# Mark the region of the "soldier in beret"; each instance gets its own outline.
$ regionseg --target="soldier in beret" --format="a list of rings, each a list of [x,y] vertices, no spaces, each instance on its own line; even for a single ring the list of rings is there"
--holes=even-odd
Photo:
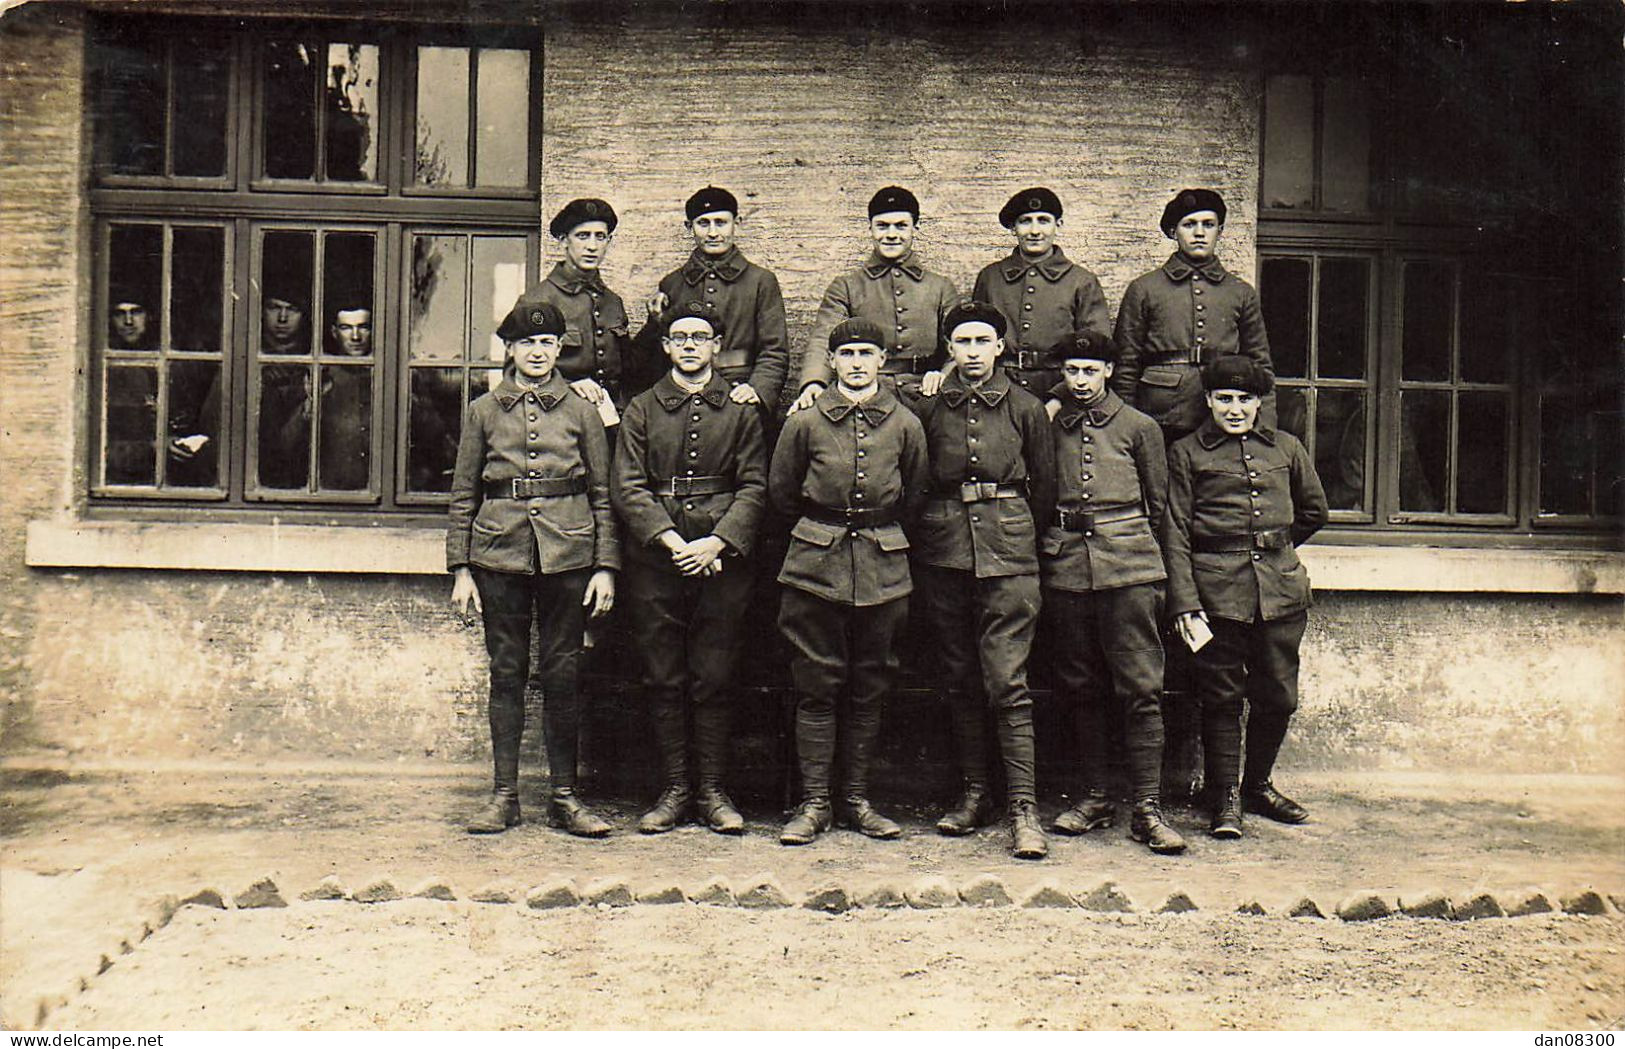
[[[893,377],[896,390],[904,397],[918,396],[925,374],[941,367],[943,356],[940,333],[940,320],[959,299],[951,280],[921,266],[912,247],[920,216],[920,205],[912,191],[890,185],[876,192],[868,204],[869,234],[874,246],[863,265],[838,275],[826,290],[813,324],[802,363],[799,395],[791,411],[808,409],[833,376],[822,348],[831,330],[843,320],[856,316],[871,320],[888,333],[884,372]],[[935,393],[936,382],[927,388]]]
[[[628,404],[615,454],[615,479],[610,495],[626,531],[625,601],[645,667],[644,682],[664,787],[656,803],[637,823],[641,833],[661,833],[675,828],[693,806],[710,830],[727,834],[743,833],[745,823],[724,790],[731,719],[731,688],[738,661],[741,632],[755,572],[750,560],[766,502],[766,455],[759,412],[728,397],[729,389],[712,367],[726,326],[716,310],[693,300],[675,305],[662,319],[670,371]],[[690,745],[699,771],[697,795],[690,782]]]
[[[828,354],[836,382],[818,395],[813,409],[790,415],[770,461],[769,496],[776,509],[796,522],[778,580],[784,589],[778,622],[792,649],[791,674],[797,696],[796,741],[804,800],[780,832],[782,845],[808,844],[829,828],[836,813],[831,802],[838,718],[846,722],[840,735],[844,777],[839,802],[841,822],[874,839],[897,839],[902,828],[875,809],[868,798],[868,773],[878,740],[883,704],[898,666],[895,643],[906,621],[912,584],[904,526],[915,519],[929,481],[926,444],[919,420],[901,406],[890,388],[878,382],[887,333],[871,321],[854,317],[836,325],[828,337]]]
[[[1077,330],[1109,331],[1110,322],[1105,297],[1096,275],[1066,257],[1055,241],[1062,223],[1063,207],[1059,197],[1049,188],[1035,187],[1015,193],[999,212],[999,222],[1014,235],[1015,247],[1008,256],[985,267],[976,278],[972,298],[995,305],[1009,323],[1004,366],[1018,387],[1041,398],[1060,378],[1060,359],[1056,351],[1064,350]]]
[[[1328,504],[1310,457],[1298,439],[1261,421],[1260,406],[1273,386],[1272,376],[1260,363],[1240,354],[1223,354],[1200,372],[1208,418],[1169,449],[1169,500],[1162,538],[1168,573],[1169,605],[1179,636],[1195,651],[1208,789],[1214,802],[1210,833],[1218,839],[1242,836],[1242,809],[1285,823],[1302,823],[1307,811],[1272,787],[1272,769],[1298,701],[1299,649],[1312,599],[1307,575],[1294,550],[1327,522]],[[1241,755],[1243,699],[1248,705],[1245,765]]]
[[[1063,379],[1051,424],[1057,459],[1058,507],[1055,520],[1039,544],[1044,614],[1049,630],[1057,696],[1076,711],[1084,789],[1080,801],[1054,820],[1053,830],[1076,835],[1113,824],[1116,815],[1107,795],[1109,705],[1115,703],[1121,713],[1133,799],[1130,835],[1159,853],[1181,853],[1186,843],[1161,817],[1160,796],[1163,729],[1160,705],[1164,662],[1160,632],[1166,573],[1158,539],[1166,503],[1166,456],[1158,427],[1107,387],[1118,355],[1110,336],[1085,329],[1064,352]]]
[[[1055,490],[1054,447],[1044,406],[996,367],[1005,346],[1006,317],[989,303],[967,302],[950,309],[943,324],[954,365],[936,396],[921,397],[911,405],[924,425],[931,461],[931,494],[913,532],[921,617],[937,659],[964,780],[963,797],[936,824],[941,834],[968,835],[991,817],[984,734],[991,707],[1006,775],[1013,854],[1019,858],[1042,858],[1049,848],[1037,818],[1032,700],[1027,685],[1027,662],[1038,621],[1040,592],[1037,540],[1052,516]]]
[[[571,391],[555,367],[569,326],[557,306],[520,299],[497,329],[508,350],[502,381],[469,405],[463,421],[449,508],[447,564],[454,577],[452,607],[467,623],[470,607],[482,613],[490,667],[489,713],[495,774],[492,797],[466,824],[470,833],[498,833],[521,822],[517,788],[526,681],[531,677],[531,623],[538,616],[539,656],[534,671],[544,696],[544,730],[551,782],[549,822],[581,837],[603,837],[611,827],[575,795],[580,712],[578,673],[586,618],[606,615],[614,603],[619,556],[618,535],[609,496],[610,462],[607,435],[597,410]]]
[[[1250,284],[1226,270],[1216,256],[1228,210],[1220,194],[1208,189],[1184,189],[1166,205],[1159,224],[1164,236],[1174,240],[1176,250],[1161,266],[1133,280],[1127,288],[1118,313],[1115,335],[1121,356],[1111,384],[1121,397],[1159,422],[1169,445],[1194,430],[1208,418],[1198,369],[1225,354],[1243,354],[1273,379],[1273,370],[1258,294]],[[1274,395],[1265,402],[1264,419],[1274,425]]]
[[[526,290],[520,301],[524,304],[549,303],[560,310],[567,324],[556,369],[574,391],[596,406],[608,399],[619,410],[634,391],[627,389],[634,370],[630,356],[629,321],[622,298],[605,284],[600,273],[619,220],[609,202],[594,198],[570,200],[552,219],[548,231],[562,249],[563,258],[555,264],[546,279]]]
[[[728,190],[708,185],[692,195],[685,204],[686,226],[696,244],[686,264],[663,277],[648,304],[649,323],[639,337],[654,355],[659,334],[658,317],[676,301],[698,300],[715,309],[722,318],[725,334],[714,368],[731,387],[730,397],[737,402],[758,405],[768,418],[775,410],[788,373],[788,340],[782,295],[775,274],[749,261],[736,246],[738,201]]]

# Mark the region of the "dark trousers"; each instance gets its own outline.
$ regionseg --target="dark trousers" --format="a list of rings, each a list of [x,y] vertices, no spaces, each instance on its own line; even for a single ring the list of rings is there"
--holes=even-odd
[[[899,662],[895,643],[907,621],[909,602],[907,596],[875,606],[859,607],[832,602],[792,587],[783,587],[778,621],[792,652],[789,671],[797,694],[796,737],[804,798],[829,799],[833,787],[832,776],[838,733],[842,741],[844,796],[851,798],[867,796],[869,768],[878,739],[884,699],[891,688]],[[839,734],[837,713],[844,698],[846,708]]]
[[[643,663],[644,687],[665,786],[688,787],[690,743],[694,750],[702,787],[719,787],[724,776],[731,719],[732,690],[740,652],[740,633],[755,581],[755,565],[747,559],[728,558],[721,574],[708,577],[687,577],[666,566],[629,558],[622,576],[629,624]]]
[[[941,691],[947,704],[967,790],[984,790],[987,785],[985,729],[988,707],[993,711],[1010,801],[1036,801],[1035,758],[1031,698],[1027,681],[1027,664],[1039,618],[1041,598],[1037,574],[982,578],[969,571],[916,564],[917,605],[929,638],[928,650],[937,667]]]
[[[1159,630],[1164,599],[1161,581],[1093,591],[1070,591],[1046,587],[1043,597],[1057,697],[1075,710],[1083,785],[1087,792],[1102,792],[1107,788],[1110,703],[1120,708],[1129,775],[1135,801],[1158,798],[1164,738],[1160,704],[1165,658]]]
[[[554,790],[574,788],[576,781],[580,710],[577,685],[585,616],[582,600],[593,570],[582,569],[550,574],[516,574],[476,568],[471,569],[482,603],[485,640],[490,662],[489,720],[492,738],[495,788],[499,793],[517,796],[519,754],[525,714],[525,686],[531,678],[530,633],[533,612],[539,621],[540,655],[533,673],[543,695],[543,722],[550,777]]]
[[[1211,791],[1219,791],[1238,785],[1253,787],[1268,781],[1298,699],[1299,648],[1307,625],[1306,611],[1284,618],[1246,623],[1214,617],[1209,620],[1214,637],[1196,656],[1198,694],[1201,698],[1206,772]],[[1245,768],[1241,765],[1243,700],[1248,703]]]

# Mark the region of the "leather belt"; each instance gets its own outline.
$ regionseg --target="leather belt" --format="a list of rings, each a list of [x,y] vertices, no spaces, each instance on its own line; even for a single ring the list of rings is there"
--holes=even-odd
[[[1147,516],[1143,508],[1138,505],[1089,510],[1070,510],[1062,508],[1057,511],[1057,522],[1063,530],[1083,533],[1092,532],[1096,525],[1141,519]]]
[[[1057,370],[1060,366],[1054,359],[1052,354],[1045,351],[1022,350],[1010,353],[1006,358],[1005,363],[1008,368],[1024,371],[1047,370]]]
[[[1147,366],[1166,366],[1175,365],[1200,366],[1200,353],[1184,352],[1174,352],[1149,355],[1144,359],[1143,364]]]
[[[992,482],[967,482],[938,490],[933,493],[935,498],[953,500],[965,503],[981,502],[997,499],[1026,498],[1028,493],[1025,484],[1019,485],[1003,484]]]
[[[654,494],[658,496],[678,498],[697,495],[712,495],[735,491],[735,482],[732,477],[720,475],[702,475],[676,478],[654,483]]]
[[[801,515],[816,522],[857,529],[879,527],[897,522],[900,518],[896,506],[883,508],[867,507],[828,507],[813,503],[804,503]]]
[[[1290,531],[1286,528],[1277,528],[1240,535],[1216,536],[1191,536],[1191,547],[1194,552],[1205,553],[1246,552],[1254,549],[1265,550],[1286,549],[1292,547]]]
[[[565,477],[516,478],[506,481],[486,481],[484,487],[484,496],[488,499],[524,499],[573,495],[588,492],[588,482],[585,476]]]
[[[930,370],[931,366],[930,358],[925,356],[900,356],[890,357],[881,365],[880,373],[893,375],[904,374],[921,375]]]

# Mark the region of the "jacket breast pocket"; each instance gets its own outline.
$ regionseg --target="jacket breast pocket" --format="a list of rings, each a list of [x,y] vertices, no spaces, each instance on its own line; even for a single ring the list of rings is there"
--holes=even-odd
[[[1190,422],[1177,416],[1188,414],[1186,402],[1190,397],[1184,386],[1196,382],[1197,374],[1195,368],[1152,365],[1141,373],[1137,390],[1138,408],[1159,422]]]

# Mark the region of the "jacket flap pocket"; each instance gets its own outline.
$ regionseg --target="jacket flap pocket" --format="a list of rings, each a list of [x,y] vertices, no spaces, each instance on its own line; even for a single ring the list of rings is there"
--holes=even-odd
[[[894,524],[878,530],[875,536],[876,543],[882,551],[893,552],[906,550],[910,548],[909,540],[900,526]]]
[[[1044,555],[1053,557],[1060,554],[1064,546],[1064,537],[1048,530],[1041,539],[1040,544],[1041,551]]]
[[[1147,385],[1168,388],[1180,387],[1182,380],[1182,371],[1177,369],[1152,367],[1145,370],[1140,377],[1140,383]]]
[[[792,537],[819,547],[831,547],[844,533],[840,528],[805,518],[801,518],[791,530]]]
[[[562,346],[579,347],[583,345],[583,337],[582,332],[578,329],[567,329],[560,341]]]

